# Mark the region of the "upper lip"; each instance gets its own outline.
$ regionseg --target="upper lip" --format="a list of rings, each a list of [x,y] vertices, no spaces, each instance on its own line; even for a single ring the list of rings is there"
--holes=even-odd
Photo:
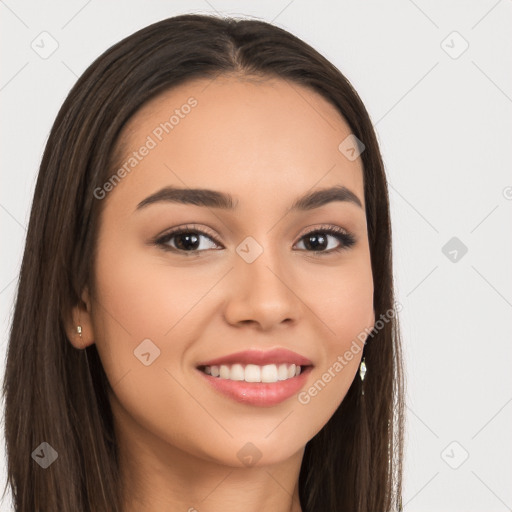
[[[239,363],[242,364],[253,364],[261,366],[269,364],[279,364],[283,363],[294,364],[300,366],[307,366],[312,365],[311,361],[297,353],[283,348],[277,348],[271,350],[265,351],[254,349],[233,353],[200,363],[198,366],[227,365]]]

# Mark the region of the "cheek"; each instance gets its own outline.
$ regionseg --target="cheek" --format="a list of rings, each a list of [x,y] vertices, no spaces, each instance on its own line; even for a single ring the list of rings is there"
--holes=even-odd
[[[330,328],[332,332],[330,337],[326,337],[330,349],[345,350],[350,344],[353,339],[360,339],[359,335],[373,325],[373,284],[371,275],[364,271],[360,273],[351,275],[339,283],[332,284],[322,308],[326,323]]]
[[[130,336],[133,341],[151,337],[162,338],[174,329],[179,330],[178,323],[194,306],[198,304],[216,277],[215,271],[205,271],[198,266],[193,269],[174,268],[165,261],[165,254],[160,258],[154,254],[153,249],[146,248],[142,250],[130,247],[120,250],[104,246],[102,253],[98,255],[97,277],[99,297],[103,302],[109,317],[106,322],[116,324],[113,328],[123,333],[122,337]]]
[[[373,279],[369,258],[362,257],[353,261],[350,265],[341,266],[336,273],[328,275],[323,279],[317,275],[316,286],[310,288],[308,304],[319,319],[322,335],[319,339],[321,346],[321,360],[316,368],[314,377],[309,384],[297,397],[299,405],[311,417],[317,418],[316,424],[311,426],[310,436],[316,434],[318,427],[326,423],[341,403],[357,374],[362,356],[364,340],[374,324],[373,297]]]
[[[335,352],[344,351],[359,334],[372,327],[374,322],[373,301],[374,292],[372,271],[369,256],[364,253],[359,253],[335,270],[332,268],[322,269],[315,273],[314,286],[310,284],[304,296],[308,298],[308,304],[326,329],[322,329],[325,350],[329,352],[331,357]]]
[[[195,309],[205,294],[218,277],[210,271],[209,278],[203,272],[183,271],[165,264],[164,260],[155,261],[154,253],[150,260],[146,254],[114,244],[103,245],[98,255],[96,271],[98,295],[94,315],[95,340],[102,364],[113,391],[111,402],[118,420],[128,425],[133,421],[173,443],[176,432],[180,436],[189,431],[193,422],[184,415],[170,414],[170,411],[183,410],[190,406],[190,397],[182,386],[184,381],[181,371],[188,346],[193,338],[193,330],[198,313]]]
[[[179,271],[171,271],[163,262],[148,262],[147,254],[150,250],[142,251],[116,243],[114,239],[110,244],[103,243],[97,257],[96,277],[97,285],[97,295],[94,314],[95,340],[104,368],[112,384],[131,371],[132,380],[142,370],[155,367],[165,360],[172,360],[178,364],[185,348],[179,344],[184,337],[175,335],[183,325],[180,321],[204,292],[200,284],[190,280],[191,273],[185,274]],[[156,361],[147,366],[143,362]],[[147,371],[142,378],[146,379],[149,375]],[[149,352],[149,356],[141,356]]]

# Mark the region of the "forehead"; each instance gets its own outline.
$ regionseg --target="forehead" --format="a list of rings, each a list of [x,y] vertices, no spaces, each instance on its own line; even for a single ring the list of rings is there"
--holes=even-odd
[[[341,184],[352,190],[364,204],[362,165],[360,159],[349,161],[337,147],[352,131],[334,106],[317,93],[303,86],[281,79],[244,79],[231,76],[222,76],[215,79],[201,79],[183,84],[161,94],[144,105],[129,122],[123,133],[124,151],[120,165],[126,164],[131,155],[145,145],[152,148],[140,157],[118,189],[129,189],[138,196],[154,192],[157,187],[168,185],[193,188],[208,188],[226,191],[237,197],[276,194],[293,197],[302,194],[305,190]]]

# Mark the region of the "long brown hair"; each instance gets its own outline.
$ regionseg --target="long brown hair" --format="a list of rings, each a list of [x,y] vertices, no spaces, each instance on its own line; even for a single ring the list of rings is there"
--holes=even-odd
[[[374,308],[377,319],[395,308],[392,271],[391,232],[387,185],[383,163],[369,115],[355,90],[337,68],[307,44],[286,31],[263,21],[196,15],[181,15],[150,25],[111,47],[91,64],[75,84],[58,113],[44,151],[34,195],[11,328],[3,386],[8,479],[4,491],[10,486],[16,512],[53,511],[93,512],[121,511],[120,480],[117,449],[108,394],[109,384],[94,344],[83,350],[76,350],[67,339],[65,326],[86,285],[94,298],[94,263],[101,203],[93,193],[112,176],[123,127],[139,108],[153,97],[189,80],[229,74],[246,77],[277,78],[312,89],[336,107],[365,148],[362,154],[367,223],[374,283]],[[361,379],[357,376],[337,411],[316,436],[307,443],[299,477],[300,500],[303,512],[349,511],[356,512],[397,510],[400,503],[403,449],[403,377],[398,318],[390,315],[384,325],[371,335],[363,351],[368,370],[362,396]],[[46,448],[45,441],[57,452],[58,461],[45,469],[35,462],[34,451]]]

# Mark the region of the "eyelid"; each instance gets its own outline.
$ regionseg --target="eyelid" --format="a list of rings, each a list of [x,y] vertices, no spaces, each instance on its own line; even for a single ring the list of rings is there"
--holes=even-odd
[[[331,224],[322,224],[317,226],[313,224],[313,227],[309,226],[303,229],[305,230],[298,236],[299,241],[303,237],[312,233],[324,231],[333,231],[344,234],[353,236],[349,231],[339,226]]]

